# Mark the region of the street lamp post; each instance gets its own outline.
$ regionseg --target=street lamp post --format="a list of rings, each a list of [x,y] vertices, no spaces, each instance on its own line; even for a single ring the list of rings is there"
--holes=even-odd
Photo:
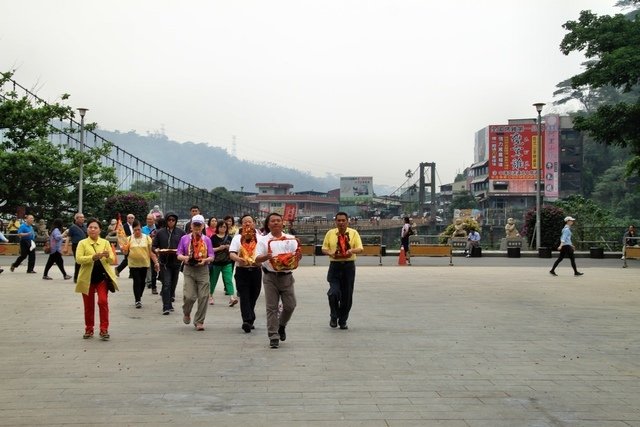
[[[79,178],[79,184],[78,207],[78,214],[83,212],[83,165],[84,161],[83,157],[84,151],[84,119],[85,115],[88,110],[87,108],[77,108],[78,111],[81,117],[80,130],[80,155]]]
[[[542,145],[541,122],[542,121],[541,112],[545,104],[546,103],[536,103],[532,105],[536,108],[538,114],[537,123],[537,142],[536,146],[537,166],[536,197],[536,226],[535,224],[536,234],[535,238],[536,242],[536,249],[540,249],[541,235],[541,216],[542,188],[541,184],[542,172],[542,159],[541,155],[542,151],[541,149]]]

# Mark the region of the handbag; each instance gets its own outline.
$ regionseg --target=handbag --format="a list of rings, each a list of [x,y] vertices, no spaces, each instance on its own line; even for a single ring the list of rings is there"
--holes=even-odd
[[[44,244],[43,250],[45,254],[49,254],[51,253],[51,249],[50,240],[46,240]]]

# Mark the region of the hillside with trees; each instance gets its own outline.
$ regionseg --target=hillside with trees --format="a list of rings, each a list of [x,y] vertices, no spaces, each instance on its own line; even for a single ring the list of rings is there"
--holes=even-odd
[[[327,191],[339,187],[339,176],[328,174],[324,177],[316,177],[292,167],[286,167],[267,162],[257,163],[239,159],[229,154],[225,149],[203,143],[186,142],[182,143],[176,142],[161,134],[140,135],[134,131],[123,133],[116,131],[97,130],[96,132],[119,147],[166,172],[199,187],[211,189],[219,187],[239,191],[242,187],[245,192],[256,192],[255,184],[259,182],[279,182],[290,183],[294,185],[293,191],[304,191],[308,190]]]

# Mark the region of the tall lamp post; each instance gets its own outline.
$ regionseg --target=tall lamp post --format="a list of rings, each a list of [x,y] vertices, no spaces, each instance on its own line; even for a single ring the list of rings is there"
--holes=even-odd
[[[83,170],[84,138],[84,119],[85,115],[88,110],[87,108],[77,108],[81,118],[80,129],[80,155],[79,178],[79,184],[78,207],[78,213],[83,213]]]
[[[537,123],[537,143],[536,145],[537,167],[536,196],[536,225],[535,223],[536,234],[535,238],[536,242],[536,249],[540,249],[541,235],[541,211],[542,187],[541,183],[542,173],[542,162],[541,151],[542,144],[541,125],[541,112],[545,104],[546,103],[536,103],[532,105],[536,108],[538,114]]]

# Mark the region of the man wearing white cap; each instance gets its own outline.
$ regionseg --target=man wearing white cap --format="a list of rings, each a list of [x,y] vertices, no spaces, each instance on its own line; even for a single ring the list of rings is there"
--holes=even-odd
[[[550,271],[550,275],[557,276],[555,270],[559,263],[566,257],[570,258],[571,265],[574,271],[574,276],[580,276],[584,274],[577,271],[574,254],[574,247],[571,238],[572,236],[571,227],[575,221],[575,218],[568,216],[564,218],[565,224],[561,236],[561,242],[558,248],[560,255],[553,265],[552,269]]]

